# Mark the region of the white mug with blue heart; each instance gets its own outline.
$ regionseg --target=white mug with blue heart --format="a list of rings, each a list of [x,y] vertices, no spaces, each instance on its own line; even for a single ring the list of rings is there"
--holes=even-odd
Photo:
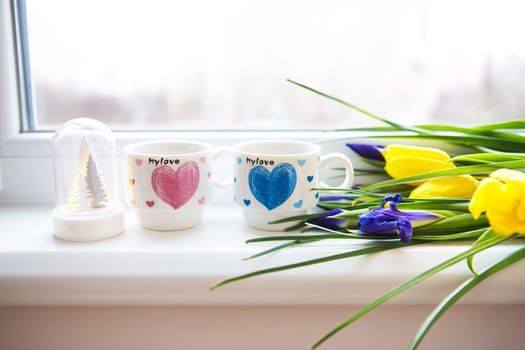
[[[331,161],[339,161],[345,167],[345,177],[342,183],[333,187],[348,188],[352,183],[354,175],[352,163],[345,155],[338,153],[332,153],[321,156],[321,149],[319,145],[313,143],[296,141],[270,140],[266,141],[257,141],[242,143],[232,147],[235,158],[234,183],[234,200],[242,208],[245,221],[249,226],[260,229],[272,231],[279,231],[294,224],[289,223],[281,224],[270,224],[270,222],[288,217],[305,214],[316,205],[319,199],[319,192],[314,188],[327,187],[319,179],[320,170]]]

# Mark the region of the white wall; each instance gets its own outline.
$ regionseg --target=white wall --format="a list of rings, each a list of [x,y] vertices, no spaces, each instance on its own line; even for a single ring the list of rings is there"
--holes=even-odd
[[[148,349],[226,349],[230,350],[287,349],[307,349],[324,332],[354,311],[356,307],[340,306],[308,306],[302,307],[134,307],[127,308],[82,307],[0,308],[0,349],[19,350],[106,349],[119,350]],[[525,338],[522,330],[525,319],[525,305],[515,306],[461,306],[453,307],[435,326],[419,348],[424,350],[461,349],[523,349]],[[405,349],[419,325],[433,306],[386,306],[373,312],[329,340],[321,349]]]

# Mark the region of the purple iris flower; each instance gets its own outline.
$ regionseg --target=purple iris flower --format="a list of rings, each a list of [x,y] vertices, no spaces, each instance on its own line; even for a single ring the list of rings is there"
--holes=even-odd
[[[308,220],[309,223],[322,227],[333,230],[337,230],[346,227],[347,223],[347,220],[342,219],[335,217],[337,215],[343,212],[343,209],[337,208],[326,212],[321,216],[317,218]]]
[[[385,161],[383,154],[382,155],[381,150],[385,147],[381,145],[361,144],[347,143],[346,145],[353,151],[361,157],[367,159],[381,162]]]
[[[380,207],[360,216],[357,223],[360,229],[360,234],[364,235],[387,236],[399,236],[401,241],[405,243],[410,241],[413,231],[413,223],[421,221],[426,221],[438,219],[438,215],[427,212],[417,211],[404,212],[398,209],[396,205],[401,202],[402,197],[399,193],[395,195],[387,196],[384,198]],[[388,208],[385,207],[388,202]]]

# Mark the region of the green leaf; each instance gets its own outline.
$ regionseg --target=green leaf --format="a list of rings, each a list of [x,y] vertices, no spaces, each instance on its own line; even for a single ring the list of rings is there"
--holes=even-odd
[[[437,200],[435,201],[424,201],[401,203],[397,205],[398,208],[404,210],[424,210],[428,211],[439,210],[445,210],[463,212],[468,212],[468,202],[462,201],[456,201],[452,200],[448,201],[445,200],[441,201]]]
[[[350,188],[346,189],[336,188],[329,188],[318,187],[316,188],[312,189],[316,191],[331,192],[344,193],[344,195],[360,197],[369,197],[378,199],[382,200],[384,196],[384,194],[379,194],[374,192],[366,191],[365,191],[361,189],[354,189]]]
[[[462,297],[484,280],[505,268],[525,258],[525,247],[522,247],[503,258],[486,269],[479,274],[471,277],[445,298],[432,312],[422,324],[409,346],[408,350],[415,350],[421,342],[430,329],[441,316]]]
[[[325,213],[323,212],[316,212],[318,213],[313,213],[300,215],[287,217],[277,220],[269,222],[269,224],[277,224],[289,222],[298,221],[305,221],[317,218],[323,215]]]
[[[347,220],[354,220],[359,217],[359,216],[368,212],[369,212],[369,209],[367,204],[365,208],[361,205],[358,206],[354,206],[347,209],[343,212],[334,216],[334,217]],[[359,209],[353,209],[357,207]]]
[[[452,161],[456,163],[460,162],[467,163],[488,163],[508,161],[517,160],[521,160],[525,159],[525,154],[521,153],[479,153],[475,154],[460,155],[453,157]]]
[[[379,175],[384,175],[386,174],[384,170],[383,169],[385,165],[385,163],[384,161],[380,161],[368,159],[363,157],[359,157],[363,163],[364,163],[377,168],[379,168],[382,170],[378,170],[377,173]]]
[[[422,129],[440,132],[446,131],[447,132],[451,132],[469,135],[481,135],[496,138],[510,140],[524,141],[525,137],[521,135],[514,133],[503,132],[497,130],[507,130],[510,128],[500,128],[498,124],[487,124],[489,125],[484,125],[472,127],[462,127],[450,125],[419,125],[418,127],[422,128]],[[522,129],[521,127],[516,129]]]
[[[459,135],[437,134],[400,135],[394,135],[383,134],[381,135],[371,135],[367,136],[367,139],[396,139],[396,143],[400,139],[408,140],[427,141],[441,141],[458,145],[467,146],[471,148],[478,149],[480,146],[496,150],[507,152],[511,152],[524,149],[525,145],[525,140],[512,140],[496,137],[492,137],[481,135]]]
[[[486,249],[499,244],[509,239],[511,237],[497,237],[486,240],[475,247],[470,248],[464,252],[457,255],[431,268],[403,283],[386,293],[382,296],[371,303],[367,305],[339,324],[319,339],[311,348],[315,349],[335,334],[356,320],[360,318],[384,303],[408,289],[430,277],[455,264],[473,255]]]
[[[493,238],[496,234],[492,229],[487,229],[487,231],[482,234],[473,244],[472,246],[474,247],[484,242],[485,240]],[[470,271],[475,275],[477,275],[478,274],[473,265],[473,262],[475,255],[473,255],[467,258],[467,267],[468,265]]]
[[[465,229],[475,229],[484,227],[486,228],[489,224],[487,218],[483,215],[478,220],[474,219],[470,213],[465,213],[463,214],[459,214],[452,217],[446,218],[436,222],[414,229],[419,233],[424,233],[428,234],[435,233],[444,234],[448,233],[461,231]]]
[[[254,238],[246,240],[246,243],[253,243],[268,242],[281,241],[285,240],[288,241],[301,240],[306,241],[311,240],[313,241],[323,239],[345,238],[347,237],[338,233],[334,234],[329,234],[323,233],[321,234],[306,234],[288,235],[270,236],[266,236]]]
[[[422,240],[437,241],[459,240],[477,238],[484,233],[487,229],[485,226],[484,228],[454,233],[444,234],[433,234],[427,235],[414,232],[412,239]]]
[[[300,83],[294,81],[288,78],[287,81],[319,95],[339,103],[354,110],[363,114],[375,120],[389,125],[399,130],[412,131],[418,133],[426,133],[427,131],[411,126],[405,126],[375,115],[357,106],[338,98],[332,96],[310,87]]]
[[[354,173],[356,176],[373,175],[384,175],[386,176],[384,169],[370,169],[354,168]],[[340,171],[344,171],[346,169],[342,168],[334,168],[334,170]],[[385,164],[382,164],[382,168],[384,165]]]
[[[484,140],[484,142],[489,143],[496,149],[500,149],[497,143],[499,141],[516,141],[521,143],[525,142],[525,136],[514,133],[502,132],[497,130],[524,130],[525,119],[519,119],[500,123],[481,125],[473,127],[461,127],[450,125],[416,125],[411,127],[403,126],[373,115],[347,102],[339,100],[313,89],[289,80],[291,82],[302,87],[343,104],[368,116],[390,125],[390,127],[374,127],[337,129],[337,131],[372,132],[388,132],[397,133],[400,131],[414,131],[421,135],[425,135],[426,138],[446,140],[461,144],[468,145],[476,147],[483,144],[477,144],[467,139],[472,136],[479,136],[478,140]],[[400,137],[398,134],[392,137]],[[512,147],[509,151],[513,151]]]
[[[404,247],[422,243],[420,242],[412,242],[404,243],[397,241],[399,242],[386,242],[388,243],[381,242],[369,247],[359,249],[323,257],[280,266],[258,270],[245,274],[225,279],[211,286],[209,290],[213,290],[221,286],[237,281],[260,275],[302,267],[336,260],[374,253],[382,251]]]
[[[476,125],[475,129],[482,130],[488,130],[493,131],[491,130],[512,129],[518,129],[525,130],[525,119],[515,119],[513,120],[496,123],[477,126]]]
[[[269,254],[284,249],[292,247],[298,245],[306,243],[313,242],[321,240],[326,239],[326,237],[321,237],[323,238],[314,239],[308,238],[310,239],[301,239],[301,238],[288,242],[284,243],[268,249],[262,251],[258,253],[248,257],[247,257],[242,260],[249,260]]]
[[[468,206],[469,200],[458,198],[439,198],[417,199],[407,198],[403,198],[403,202],[397,205],[399,209],[408,210],[446,210],[453,211],[468,212]],[[378,198],[361,202],[355,200],[349,201],[322,202],[318,204],[324,207],[331,204],[336,204],[336,207],[350,211],[367,209],[365,212],[372,208],[379,207],[383,199],[386,194],[381,194]],[[340,217],[344,217],[343,213]]]
[[[491,164],[487,164],[464,166],[449,169],[430,172],[418,175],[384,181],[362,187],[363,190],[369,191],[392,186],[402,184],[418,181],[426,180],[443,177],[461,175],[478,175],[487,174],[499,168],[518,169],[525,169],[525,160],[517,160],[515,161],[496,162]]]

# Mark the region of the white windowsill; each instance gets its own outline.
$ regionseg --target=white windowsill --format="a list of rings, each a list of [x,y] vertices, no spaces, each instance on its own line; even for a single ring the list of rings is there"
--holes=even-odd
[[[126,210],[126,232],[114,238],[93,243],[70,243],[57,240],[52,235],[50,206],[0,206],[0,306],[69,305],[316,305],[364,304],[371,301],[394,286],[429,267],[465,249],[469,244],[438,244],[430,246],[414,246],[364,257],[348,259],[253,278],[222,287],[212,292],[207,288],[221,279],[263,268],[341,252],[360,243],[335,241],[302,246],[250,261],[241,261],[247,256],[270,246],[269,244],[245,245],[244,240],[264,234],[243,225],[239,210],[233,205],[212,205],[207,208],[202,224],[194,229],[176,232],[156,232],[140,229],[130,208]],[[460,302],[468,304],[525,304],[524,262],[520,262],[481,284]],[[460,263],[392,300],[401,304],[419,304],[436,303],[470,275],[465,263]],[[515,246],[509,245],[495,248],[478,256],[475,261],[480,269],[498,257],[513,250]]]

